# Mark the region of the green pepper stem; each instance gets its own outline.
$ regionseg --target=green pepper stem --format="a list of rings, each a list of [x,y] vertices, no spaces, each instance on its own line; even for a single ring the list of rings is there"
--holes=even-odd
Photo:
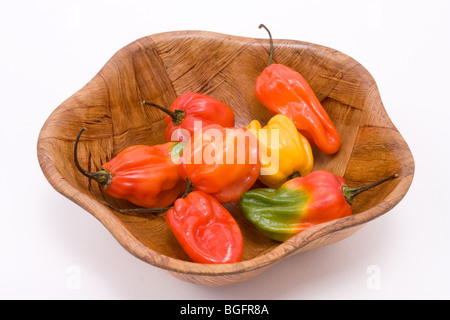
[[[96,172],[89,172],[83,169],[80,165],[78,159],[78,145],[81,135],[88,128],[82,128],[78,134],[74,145],[74,161],[77,168],[83,175],[99,183],[100,186],[104,189],[108,187],[110,185],[112,177],[112,174],[105,169],[103,168],[100,170]]]
[[[297,171],[293,173],[287,177],[287,180],[291,180],[296,178],[301,177],[301,175],[299,171]]]
[[[124,209],[116,207],[109,203],[105,201],[103,203],[110,208],[115,211],[125,214],[133,214],[152,213],[164,213],[168,211],[170,209],[174,207],[172,206],[161,208],[140,208]]]
[[[270,66],[272,63],[273,57],[273,53],[274,49],[272,36],[270,31],[264,24],[260,24],[258,28],[260,29],[263,28],[268,32],[270,40],[270,51],[268,65],[266,66]]]
[[[173,112],[157,104],[144,100],[143,99],[143,104],[151,106],[156,108],[164,112],[170,116],[174,124],[181,124],[185,116],[185,114],[184,110],[179,109],[175,109]]]
[[[170,209],[174,207],[172,206],[160,208],[138,208],[124,209],[116,207],[111,204],[107,202],[103,202],[104,204],[115,211],[117,211],[124,214],[132,214],[153,213],[162,213],[166,212]],[[194,184],[192,183],[190,179],[186,178],[187,184],[186,188],[184,192],[181,196],[181,198],[186,198],[190,192],[191,192],[196,189],[195,188]]]
[[[188,178],[186,178],[187,184],[187,186],[182,196],[180,197],[182,198],[186,198],[189,194],[190,193],[195,190],[195,187],[191,180]]]
[[[398,177],[398,174],[394,174],[392,175],[387,177],[366,185],[358,187],[352,187],[344,186],[342,191],[347,202],[351,205],[354,197],[361,193],[377,186],[387,181]]]

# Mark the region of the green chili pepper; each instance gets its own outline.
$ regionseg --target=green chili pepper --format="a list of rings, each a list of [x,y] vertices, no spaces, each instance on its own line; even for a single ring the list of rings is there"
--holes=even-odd
[[[398,176],[393,175],[365,186],[352,188],[347,186],[343,178],[327,171],[317,170],[304,177],[295,178],[285,182],[279,189],[265,188],[254,189],[244,193],[240,199],[240,208],[245,217],[257,227],[265,236],[278,241],[285,241],[293,235],[297,234],[317,224],[352,215],[352,199],[360,193]]]

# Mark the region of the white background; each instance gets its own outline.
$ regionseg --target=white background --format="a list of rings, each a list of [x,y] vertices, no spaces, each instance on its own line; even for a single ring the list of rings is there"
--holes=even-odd
[[[323,1],[250,0],[204,1],[25,1],[1,1],[0,10],[0,213],[0,298],[5,299],[450,299],[450,288],[449,148],[450,32],[450,1]],[[256,277],[239,284],[217,288],[203,287],[182,281],[162,270],[142,262],[123,249],[98,220],[54,190],[44,177],[37,161],[36,150],[37,137],[44,122],[56,107],[90,80],[116,51],[142,36],[174,30],[204,30],[258,38],[266,38],[266,33],[256,27],[265,22],[275,38],[302,40],[331,47],[349,55],[366,67],[376,80],[387,112],[413,151],[416,169],[413,184],[404,199],[392,210],[343,241],[330,246],[290,257]],[[371,282],[374,272],[380,282]]]

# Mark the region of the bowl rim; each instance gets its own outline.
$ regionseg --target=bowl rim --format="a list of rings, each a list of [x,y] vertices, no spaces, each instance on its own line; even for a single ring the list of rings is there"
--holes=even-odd
[[[109,208],[93,199],[70,184],[59,172],[53,161],[49,152],[43,145],[48,138],[44,135],[49,121],[59,109],[63,107],[64,101],[50,114],[40,131],[37,144],[37,151],[38,161],[45,177],[56,191],[68,198],[90,213],[99,220],[125,249],[138,258],[154,266],[172,272],[181,273],[190,275],[217,276],[229,275],[258,270],[280,261],[286,257],[295,253],[314,241],[327,235],[354,227],[360,226],[386,213],[398,204],[406,194],[412,183],[414,175],[414,160],[411,153],[412,164],[410,173],[406,175],[399,172],[398,182],[385,198],[375,206],[357,214],[323,223],[310,228],[294,236],[265,253],[253,258],[234,263],[224,264],[203,264],[179,259],[164,255],[144,245]],[[181,35],[195,37],[215,37],[219,35],[225,35],[239,41],[262,41],[267,39],[250,38],[208,31],[183,30],[158,33],[140,38],[130,43],[129,45],[146,38],[157,36]],[[330,49],[337,52],[337,50],[320,45],[296,40],[290,40],[274,39],[274,41],[290,41],[290,43],[297,43],[302,46],[311,46]],[[388,117],[389,117],[382,103],[380,97],[380,105]],[[100,71],[90,80],[92,81],[99,76]],[[399,133],[393,124],[392,129]]]
[[[59,173],[55,166],[47,167],[44,174],[53,187],[64,196],[70,195],[72,200],[95,217],[110,231],[113,225],[121,225],[121,228],[114,228],[115,232],[111,233],[122,246],[135,256],[152,265],[167,270],[192,275],[210,275],[214,276],[227,275],[257,270],[278,262],[306,246],[312,242],[324,236],[350,228],[362,225],[382,215],[397,205],[406,193],[413,179],[412,175],[403,178],[382,202],[367,210],[354,215],[334,220],[314,226],[298,234],[283,242],[268,252],[254,258],[234,263],[224,264],[203,264],[179,259],[164,255],[144,245],[134,235],[116,215],[104,205],[97,202],[68,183]],[[46,153],[39,153],[39,159],[43,158]],[[54,176],[49,174],[57,172]]]

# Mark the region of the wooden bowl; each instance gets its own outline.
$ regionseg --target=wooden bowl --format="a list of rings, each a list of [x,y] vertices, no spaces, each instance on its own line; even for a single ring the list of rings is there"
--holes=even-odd
[[[244,238],[244,250],[242,262],[218,265],[201,264],[190,261],[165,223],[164,215],[158,217],[125,215],[111,210],[102,203],[107,200],[121,207],[131,207],[126,201],[116,201],[102,192],[96,182],[90,181],[78,172],[73,161],[74,140],[81,127],[89,128],[80,139],[79,158],[82,166],[94,172],[125,147],[136,144],[156,144],[165,142],[163,134],[165,114],[158,110],[143,106],[141,102],[146,99],[168,107],[178,95],[191,90],[210,95],[232,107],[236,116],[236,126],[245,126],[254,118],[264,123],[270,118],[269,112],[254,97],[255,80],[265,67],[268,61],[269,41],[201,31],[181,31],[157,34],[138,39],[117,52],[90,82],[56,108],[44,124],[39,136],[37,149],[39,162],[45,176],[56,190],[95,216],[130,253],[154,266],[164,269],[180,279],[202,285],[220,286],[247,280],[291,255],[333,243],[351,235],[365,224],[392,209],[404,196],[412,182],[414,171],[414,161],[408,146],[385,112],[375,81],[366,69],[355,60],[336,50],[315,44],[289,40],[275,40],[274,62],[287,65],[301,73],[308,81],[339,131],[342,139],[342,149],[335,155],[326,155],[314,148],[315,169],[325,169],[343,176],[351,187],[361,185],[398,172],[399,177],[356,197],[353,205],[354,215],[316,226],[281,243],[266,239],[242,216],[236,203],[226,205],[240,225]]]

